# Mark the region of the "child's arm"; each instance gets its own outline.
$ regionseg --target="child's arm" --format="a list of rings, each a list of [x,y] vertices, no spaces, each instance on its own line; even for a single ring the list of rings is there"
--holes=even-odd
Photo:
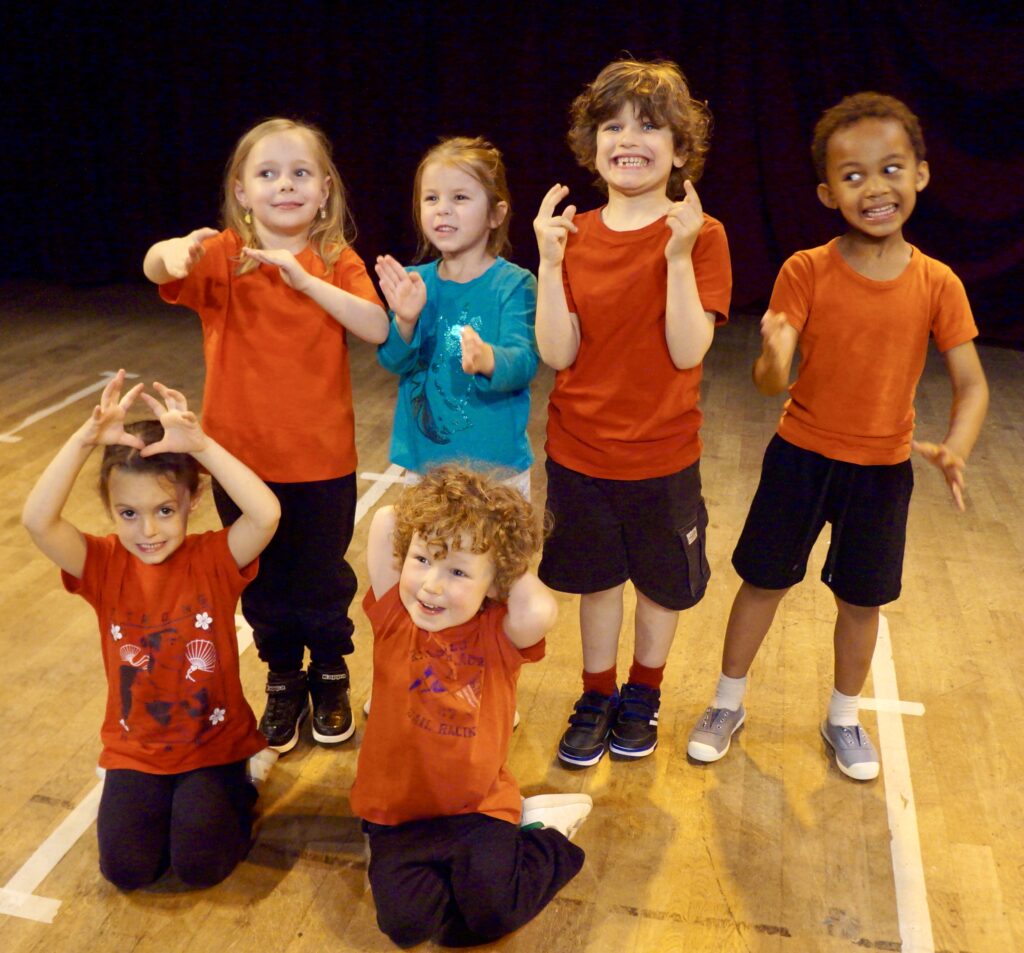
[[[964,471],[967,460],[979,434],[987,412],[989,396],[988,385],[974,343],[969,341],[945,351],[944,356],[953,391],[950,423],[945,439],[941,444],[913,441],[912,447],[942,471],[956,505],[962,512],[965,508],[963,493],[965,488]]]
[[[538,293],[536,319],[536,337],[541,358],[555,370],[565,369],[575,361],[580,342],[580,329],[577,315],[569,311],[562,281],[562,263],[569,232],[577,232],[577,227],[572,223],[577,209],[574,205],[567,206],[561,215],[554,215],[556,206],[569,194],[568,186],[555,185],[545,194],[534,222],[540,258],[538,270]]]
[[[421,275],[417,272],[408,272],[393,256],[378,256],[375,267],[385,299],[395,315],[396,326],[402,338],[408,345],[412,340],[416,326],[427,300],[426,289]]]
[[[278,267],[286,284],[309,297],[344,328],[363,340],[376,345],[386,341],[388,331],[388,320],[385,312],[380,306],[333,285],[307,272],[291,252],[284,249],[259,249],[244,247],[241,254],[263,263]]]
[[[143,263],[143,270],[147,278],[155,284],[163,284],[186,277],[203,254],[202,242],[218,234],[217,230],[210,228],[199,228],[183,237],[169,239],[156,243],[148,250]]]
[[[753,380],[759,391],[766,396],[772,396],[780,393],[788,387],[791,368],[799,336],[798,332],[788,321],[784,312],[775,312],[768,310],[761,319],[760,328],[762,339],[762,351],[753,367]]]
[[[534,645],[547,635],[556,623],[558,614],[557,603],[551,591],[529,570],[516,580],[510,588],[507,604],[508,612],[504,621],[505,634],[514,645],[521,649]]]
[[[164,452],[178,452],[191,454],[217,481],[242,512],[228,531],[228,545],[238,567],[245,567],[259,555],[274,535],[280,516],[280,505],[275,495],[252,470],[204,433],[194,413],[188,411],[185,396],[155,381],[154,386],[163,400],[163,404],[148,394],[141,395],[164,427],[164,439],[147,446],[140,453],[145,457]]]
[[[37,547],[60,568],[76,578],[81,578],[84,571],[87,548],[83,534],[61,515],[77,476],[95,446],[123,444],[141,449],[144,445],[140,439],[126,433],[123,426],[126,413],[144,386],[138,383],[122,397],[120,392],[124,382],[125,373],[122,368],[105,386],[98,404],[89,417],[68,440],[46,468],[29,494],[22,511],[22,522]]]
[[[666,225],[672,233],[665,250],[667,266],[666,321],[666,339],[671,359],[676,368],[683,370],[695,367],[701,363],[713,340],[715,315],[704,310],[699,297],[691,253],[704,221],[701,203],[692,182],[688,180],[683,184],[687,195],[683,201],[674,203],[667,214]]]
[[[367,542],[367,564],[371,587],[378,600],[399,581],[400,571],[396,564],[394,553],[393,536],[395,524],[394,506],[386,506],[378,510],[372,519]]]

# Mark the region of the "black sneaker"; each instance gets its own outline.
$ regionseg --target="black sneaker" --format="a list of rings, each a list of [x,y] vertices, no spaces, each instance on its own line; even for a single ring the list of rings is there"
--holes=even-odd
[[[300,726],[308,715],[309,708],[307,678],[303,671],[282,674],[269,672],[266,687],[268,698],[266,708],[259,722],[259,729],[266,738],[269,746],[281,754],[290,751],[297,743]]]
[[[339,665],[327,666],[311,666],[309,670],[309,690],[313,704],[312,734],[316,741],[326,744],[333,744],[343,742],[352,736],[355,729],[349,697],[349,674],[346,663],[342,660]]]
[[[617,718],[610,735],[609,747],[612,755],[634,758],[644,757],[652,753],[657,745],[657,733],[660,702],[660,690],[628,682],[621,688]]]
[[[618,694],[608,696],[592,690],[583,694],[575,704],[573,713],[569,716],[569,727],[563,735],[558,747],[558,759],[573,767],[586,767],[597,763],[604,753],[606,740],[614,722],[619,701]]]

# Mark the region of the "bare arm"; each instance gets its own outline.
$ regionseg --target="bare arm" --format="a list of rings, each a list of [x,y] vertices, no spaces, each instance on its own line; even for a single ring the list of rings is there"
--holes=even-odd
[[[509,591],[508,612],[504,621],[505,634],[514,645],[521,649],[534,645],[547,635],[557,621],[558,611],[557,602],[549,589],[531,572],[526,572],[514,582]]]
[[[956,505],[961,511],[965,509],[963,494],[965,487],[964,472],[967,460],[978,437],[987,412],[989,397],[988,385],[974,343],[966,342],[947,351],[944,356],[953,391],[950,424],[944,441],[940,444],[913,441],[913,448],[942,471]]]
[[[163,284],[186,277],[203,254],[202,242],[218,234],[217,230],[210,228],[199,228],[183,237],[169,239],[157,243],[150,247],[144,259],[143,270],[147,278],[155,284]]]
[[[394,506],[386,506],[378,510],[372,519],[367,542],[367,564],[370,581],[375,597],[379,599],[399,581],[400,573],[394,556],[393,537],[395,525]]]
[[[684,200],[673,205],[667,214],[666,225],[672,233],[665,250],[667,266],[666,319],[666,341],[673,364],[680,370],[696,367],[701,363],[713,340],[715,315],[704,310],[699,297],[692,260],[692,250],[704,221],[702,209],[697,192],[688,179],[684,185],[686,196]]]
[[[569,311],[562,282],[562,262],[569,232],[577,232],[573,221],[577,209],[572,205],[567,206],[561,215],[554,215],[555,208],[568,194],[568,187],[555,184],[543,198],[534,225],[540,257],[538,271],[538,288],[535,332],[541,358],[553,369],[560,370],[569,367],[575,360],[580,345],[580,329],[577,315]]]
[[[762,351],[753,368],[753,379],[758,391],[767,396],[772,396],[782,392],[789,386],[790,373],[799,335],[795,328],[787,322],[785,313],[768,310],[761,320]]]

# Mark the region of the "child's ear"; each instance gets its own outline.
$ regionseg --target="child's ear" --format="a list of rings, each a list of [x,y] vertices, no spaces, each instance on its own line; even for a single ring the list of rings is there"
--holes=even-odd
[[[676,168],[683,168],[689,155],[684,151],[679,151],[673,157],[673,166]]]
[[[830,209],[836,209],[838,206],[831,189],[827,183],[819,183],[816,192],[820,202],[826,207]]]
[[[497,587],[496,582],[492,582],[486,593],[486,598],[498,601],[498,591]]]
[[[243,209],[249,208],[245,196],[245,190],[240,181],[236,179],[234,184],[233,193],[236,199]]]
[[[329,175],[325,175],[323,184],[322,195],[322,208],[329,196],[331,183],[331,179]]]
[[[917,192],[921,192],[926,187],[930,180],[930,170],[927,161],[921,160],[917,165],[915,180],[915,188]]]
[[[500,226],[504,221],[508,212],[508,203],[504,201],[498,201],[490,215],[489,224],[492,229]]]

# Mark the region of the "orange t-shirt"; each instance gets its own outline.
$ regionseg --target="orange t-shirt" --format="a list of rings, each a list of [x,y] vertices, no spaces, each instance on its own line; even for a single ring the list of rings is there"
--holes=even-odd
[[[563,263],[563,278],[568,309],[579,319],[580,345],[574,364],[557,373],[549,404],[546,452],[559,464],[589,476],[621,480],[634,480],[663,476],[680,471],[700,458],[701,444],[698,433],[703,416],[698,406],[702,366],[680,371],[672,362],[665,336],[667,266],[664,251],[671,233],[662,217],[644,228],[619,233],[606,227],[599,209],[575,217],[578,232],[569,235]],[[723,324],[727,318],[731,291],[731,265],[724,227],[707,215],[691,254],[697,287],[704,310],[715,313]]]
[[[879,282],[861,275],[844,260],[835,239],[823,246],[796,253],[785,262],[774,286],[770,309],[785,312],[789,322],[799,333],[800,364],[778,427],[778,434],[792,444],[836,460],[865,465],[892,465],[909,459],[914,421],[913,398],[926,359],[929,335],[933,335],[941,353],[973,339],[978,333],[963,285],[949,267],[913,248],[909,264],[898,278]]]
[[[155,774],[174,774],[246,759],[267,746],[241,688],[234,612],[240,592],[256,576],[258,561],[239,570],[229,549],[226,530],[187,536],[179,549],[161,564],[147,565],[127,551],[114,534],[104,538],[86,535],[87,555],[81,580],[62,571],[64,588],[85,598],[96,611],[108,684],[107,706],[101,733],[103,748],[99,762],[103,768],[128,769]]]
[[[277,267],[264,265],[242,276],[236,275],[241,240],[231,229],[203,242],[205,254],[185,279],[160,285],[162,299],[194,309],[202,320],[206,374],[202,421],[207,432],[265,480],[288,483],[332,479],[354,472],[356,461],[351,385],[345,329],[312,299],[285,284]],[[361,259],[351,248],[344,249],[326,281],[365,300],[381,304]],[[309,273],[324,278],[320,257],[309,246],[296,257]]]
[[[521,813],[520,789],[506,765],[516,703],[516,686],[522,662],[539,660],[544,654],[544,640],[521,651],[504,635],[505,604],[488,603],[475,618],[461,625],[431,634],[415,626],[401,601],[397,584],[377,601],[371,588],[362,602],[374,632],[372,708],[360,749],[356,778],[350,793],[352,813],[373,823],[393,825],[419,819],[479,812],[517,824]]]

